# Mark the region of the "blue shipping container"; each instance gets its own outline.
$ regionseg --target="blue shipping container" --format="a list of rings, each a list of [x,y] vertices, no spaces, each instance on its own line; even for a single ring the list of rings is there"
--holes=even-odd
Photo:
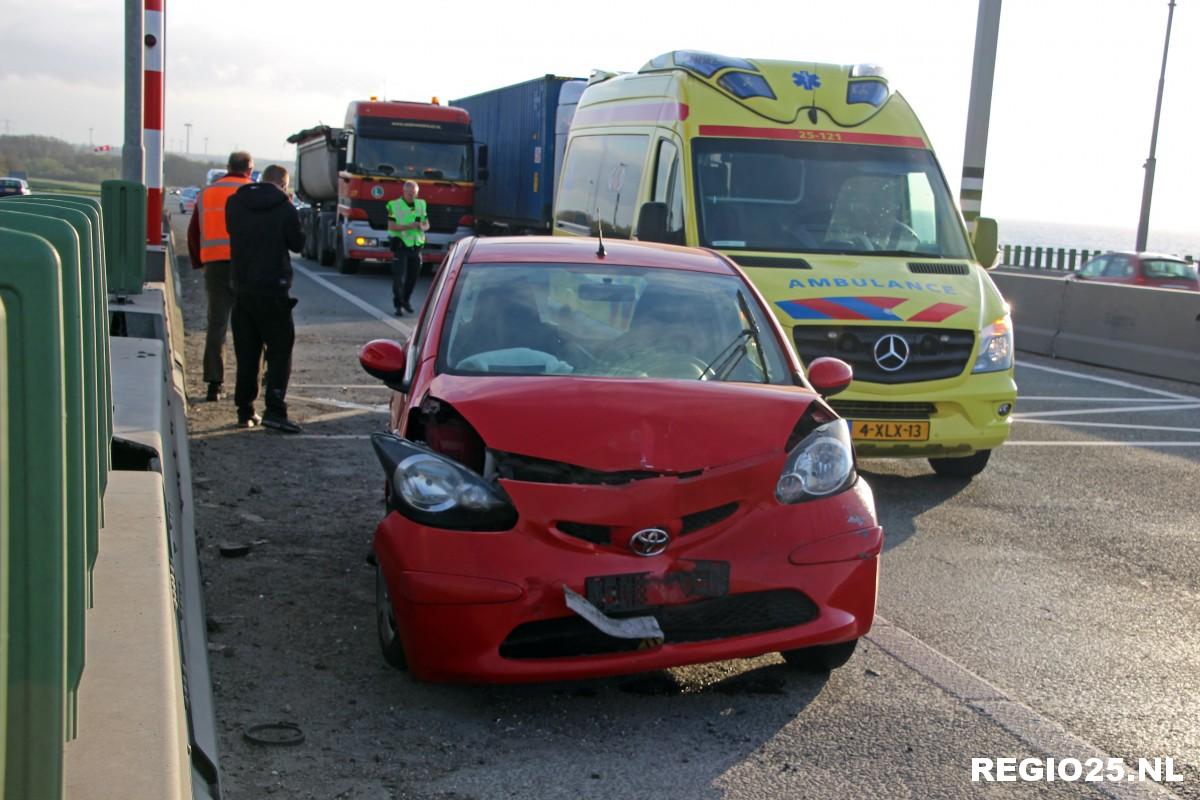
[[[469,111],[476,147],[486,146],[488,178],[477,183],[474,214],[479,232],[524,232],[549,233],[553,208],[553,194],[568,126],[579,96],[586,85],[584,80],[548,75],[526,82],[451,101],[451,105]]]

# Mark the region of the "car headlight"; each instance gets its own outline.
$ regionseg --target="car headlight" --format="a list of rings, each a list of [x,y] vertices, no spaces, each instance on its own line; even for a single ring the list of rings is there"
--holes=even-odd
[[[421,445],[391,434],[373,434],[372,443],[378,456],[391,481],[391,507],[413,521],[432,527],[477,531],[509,530],[516,523],[517,513],[506,493],[499,485],[485,481],[481,476],[458,463]]]
[[[1012,368],[1014,348],[1012,323],[1010,315],[1006,315],[981,331],[979,354],[972,369],[972,373],[981,373],[1007,370]]]
[[[856,475],[852,441],[845,420],[835,419],[816,428],[795,446],[789,454],[776,487],[776,496],[780,503],[791,504],[829,496],[847,488],[853,483]]]

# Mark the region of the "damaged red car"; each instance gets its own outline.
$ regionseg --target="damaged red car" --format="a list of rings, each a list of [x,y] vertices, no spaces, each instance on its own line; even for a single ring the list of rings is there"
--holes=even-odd
[[[446,256],[409,341],[376,340],[361,348],[361,366],[393,388],[392,432],[371,437],[386,476],[387,514],[374,534],[378,634],[385,659],[421,680],[471,682],[562,680],[627,673],[779,652],[790,665],[826,670],[844,663],[873,622],[882,541],[871,490],[857,472],[847,426],[822,399],[850,383],[850,367],[832,358],[812,362],[806,376],[762,298],[734,263],[716,252],[624,241],[523,237],[461,240]]]

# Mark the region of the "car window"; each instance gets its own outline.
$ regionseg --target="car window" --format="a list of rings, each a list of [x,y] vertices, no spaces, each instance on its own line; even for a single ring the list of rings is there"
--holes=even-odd
[[[1165,259],[1143,259],[1142,263],[1144,273],[1147,278],[1196,280],[1197,274],[1195,265],[1184,262]]]
[[[658,379],[712,379],[744,382],[792,384],[788,363],[755,296],[739,277],[629,266],[537,265],[465,265],[454,289],[441,338],[438,370],[455,374],[556,375]]]
[[[1107,278],[1123,278],[1132,277],[1135,271],[1132,259],[1127,256],[1117,254],[1109,256],[1103,276]]]
[[[1080,270],[1080,275],[1086,277],[1100,277],[1104,272],[1108,262],[1108,256],[1101,256],[1088,261]]]

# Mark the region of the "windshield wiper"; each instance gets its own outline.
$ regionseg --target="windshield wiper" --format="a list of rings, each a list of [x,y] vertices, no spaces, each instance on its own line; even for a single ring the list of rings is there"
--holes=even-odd
[[[748,353],[748,341],[752,341],[757,351],[763,375],[763,384],[770,381],[757,323],[750,311],[748,302],[740,289],[737,294],[738,305],[749,326],[738,332],[732,341],[717,354],[712,361],[707,364],[699,377],[702,381],[711,372],[714,380],[724,381]]]
[[[745,317],[749,326],[749,330],[756,349],[758,352],[759,361],[763,376],[763,383],[769,383],[769,375],[767,369],[767,363],[763,349],[757,322],[751,312],[747,301],[742,291],[739,289],[737,293],[737,297],[740,310]]]

